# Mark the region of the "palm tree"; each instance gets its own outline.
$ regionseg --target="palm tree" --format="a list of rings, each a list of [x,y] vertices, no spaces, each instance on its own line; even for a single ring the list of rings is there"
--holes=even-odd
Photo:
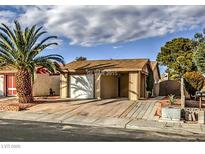
[[[23,31],[21,26],[18,21],[14,21],[14,28],[13,30],[6,25],[2,23],[0,27],[0,67],[10,67],[17,70],[16,77],[16,87],[18,99],[19,103],[26,103],[33,102],[32,89],[32,78],[34,75],[36,67],[42,67],[46,68],[49,72],[53,73],[56,72],[61,71],[60,65],[64,63],[63,57],[59,55],[55,54],[48,55],[44,56],[39,55],[44,49],[52,45],[57,45],[56,41],[50,43],[50,39],[54,39],[58,37],[54,36],[50,36],[40,39],[41,36],[48,32],[42,30],[42,27],[38,27],[35,25],[31,27],[26,27]]]

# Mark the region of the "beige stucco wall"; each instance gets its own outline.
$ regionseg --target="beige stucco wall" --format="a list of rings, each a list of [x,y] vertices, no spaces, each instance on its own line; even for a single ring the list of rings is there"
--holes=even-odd
[[[61,98],[65,98],[69,97],[68,93],[69,95],[69,87],[68,89],[69,85],[69,78],[68,74],[61,74],[60,77],[60,96]]]
[[[129,90],[128,92],[130,101],[131,100],[138,100],[140,97],[140,73],[138,72],[130,72],[129,75]]]
[[[108,76],[102,75],[101,77],[101,81],[100,81],[101,83],[100,88],[101,94],[101,98],[113,98],[118,97],[118,80],[117,76],[110,76],[112,75]]]
[[[153,71],[153,75],[155,83],[158,83],[159,81],[159,77],[157,67],[155,67],[155,69]]]
[[[45,96],[49,95],[49,90],[51,87],[54,92],[55,90],[55,95],[60,95],[60,75],[54,75],[50,76],[49,74],[36,74],[35,77],[33,87],[33,95],[36,96]]]
[[[159,96],[159,87],[160,89],[159,82],[160,78],[158,73],[158,69],[156,66],[153,70],[154,84],[152,97],[153,95],[154,97]]]
[[[101,94],[100,89],[101,91],[101,85],[100,87],[101,83],[101,74],[95,74],[95,82],[94,80],[95,84],[95,88],[94,86],[95,90],[95,98],[100,99],[101,98]]]
[[[153,95],[154,97],[159,96],[159,83],[155,83],[153,89]]]

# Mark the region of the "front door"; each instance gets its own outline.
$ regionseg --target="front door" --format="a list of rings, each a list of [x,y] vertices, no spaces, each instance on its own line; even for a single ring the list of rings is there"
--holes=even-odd
[[[0,96],[4,96],[4,75],[0,75]]]
[[[16,96],[16,79],[15,75],[7,75],[7,96]]]

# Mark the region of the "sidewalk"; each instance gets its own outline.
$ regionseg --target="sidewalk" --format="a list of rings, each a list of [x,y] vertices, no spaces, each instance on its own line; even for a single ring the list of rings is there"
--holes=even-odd
[[[128,129],[143,130],[164,132],[175,133],[185,135],[189,135],[195,133],[201,134],[205,134],[205,125],[194,124],[178,123],[158,122],[159,121],[137,119],[121,118],[100,117],[96,117],[78,116],[73,116],[66,118],[60,117],[62,118],[56,118],[55,115],[51,115],[47,113],[43,113],[21,112],[0,112],[0,119],[4,119],[23,120],[30,121],[45,122],[58,123],[67,124],[92,126],[105,127],[125,128]]]

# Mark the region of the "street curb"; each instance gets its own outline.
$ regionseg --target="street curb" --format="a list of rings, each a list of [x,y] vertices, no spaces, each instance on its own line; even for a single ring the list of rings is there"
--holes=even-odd
[[[66,119],[62,120],[57,120],[53,118],[49,119],[46,119],[42,120],[41,117],[49,115],[49,114],[38,113],[28,112],[0,112],[0,120],[18,120],[23,121],[42,122],[63,124],[74,125],[88,126],[101,127],[120,128],[136,130],[140,130],[153,131],[177,133],[184,132],[189,134],[192,133],[205,134],[204,130],[205,126],[203,125],[191,125],[185,124],[169,123],[165,122],[151,121],[135,119],[122,118],[100,117],[96,117],[76,116],[72,116]]]

